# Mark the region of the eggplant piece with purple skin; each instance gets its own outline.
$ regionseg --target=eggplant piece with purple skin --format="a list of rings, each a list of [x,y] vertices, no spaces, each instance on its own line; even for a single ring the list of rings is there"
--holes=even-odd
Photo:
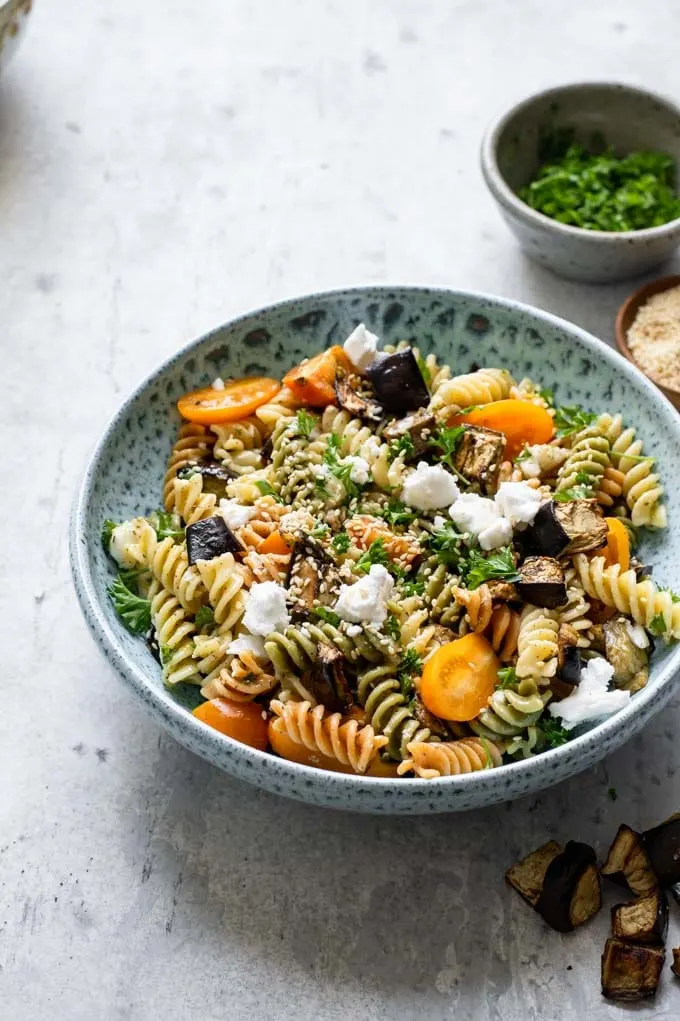
[[[557,842],[551,841],[527,856],[506,872],[506,879],[520,894],[544,919],[556,931],[567,932],[582,924],[599,911],[601,904],[601,889],[594,850],[586,844],[570,841],[563,851]]]
[[[639,834],[626,825],[622,823],[611,846],[606,860],[601,869],[602,874],[623,885],[627,885],[633,893],[643,896],[653,892],[658,886],[658,880]]]
[[[626,618],[618,617],[604,623],[603,628],[605,657],[614,668],[613,683],[615,687],[625,689],[635,693],[646,685],[649,676],[648,657],[648,648],[639,648],[632,640],[630,624]]]
[[[662,890],[656,890],[650,894],[628,903],[617,905],[611,909],[612,923],[612,933],[615,938],[634,943],[656,946],[664,946],[668,930],[669,920],[669,911],[667,898]]]
[[[293,543],[293,549],[289,564],[286,586],[288,591],[287,600],[294,619],[307,619],[312,611],[318,606],[329,606],[335,599],[340,582],[337,567],[333,559],[320,543],[310,536],[300,531],[283,537],[288,541]]]
[[[357,375],[340,373],[336,376],[335,385],[335,390],[338,403],[340,407],[348,412],[353,417],[377,423],[384,417],[384,411],[383,406],[369,394],[362,392],[367,387],[367,382]]]
[[[674,975],[678,978],[680,978],[680,947],[672,949],[673,958],[673,962],[671,968]]]
[[[244,547],[228,526],[221,516],[216,515],[198,521],[186,527],[186,541],[189,565],[193,565],[199,560],[211,560],[225,553],[240,554],[244,552]]]
[[[589,552],[604,546],[607,536],[607,526],[596,500],[573,500],[561,502],[551,500],[540,506],[533,523],[522,534],[522,543],[527,553],[551,557]]]
[[[411,459],[424,455],[430,448],[431,440],[437,428],[434,416],[427,410],[423,409],[396,420],[385,427],[382,433],[382,437],[387,443],[397,442],[406,436],[410,438],[413,449],[407,459]]]
[[[558,659],[557,672],[561,680],[572,686],[580,684],[582,664],[580,649],[578,645],[579,639],[579,633],[570,624],[563,623],[559,625],[558,636]]]
[[[608,938],[602,957],[601,978],[602,994],[613,1001],[632,1002],[653,997],[656,992],[665,957],[664,949],[660,948],[633,944],[614,938]]]
[[[457,471],[475,488],[483,495],[492,496],[497,492],[501,466],[504,459],[505,438],[502,433],[485,427],[466,426],[456,449],[454,465]]]
[[[641,836],[641,843],[651,864],[660,886],[667,887],[680,883],[680,813],[676,813],[658,826],[644,832]]]
[[[554,609],[565,604],[567,600],[566,586],[563,568],[556,559],[546,556],[531,556],[526,559],[519,568],[520,577],[516,587],[521,597],[525,602],[535,606]]]
[[[411,347],[378,358],[367,368],[367,374],[375,389],[377,399],[388,413],[397,415],[416,410],[429,404],[430,394]]]
[[[178,478],[183,479],[189,478],[196,474],[201,474],[203,482],[203,491],[220,496],[226,496],[226,484],[238,477],[237,473],[231,470],[226,464],[216,461],[202,460],[185,465],[178,473]]]
[[[305,682],[319,703],[323,704],[330,712],[338,712],[345,713],[353,707],[354,702],[348,681],[345,675],[346,662],[341,652],[335,647],[325,643],[320,643],[318,647],[318,655],[309,672],[305,677]]]

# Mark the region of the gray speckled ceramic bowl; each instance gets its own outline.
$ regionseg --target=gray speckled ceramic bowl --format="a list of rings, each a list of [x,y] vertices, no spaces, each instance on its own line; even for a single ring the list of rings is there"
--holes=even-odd
[[[680,472],[680,418],[650,382],[621,356],[579,328],[546,313],[503,299],[460,292],[410,287],[366,287],[303,297],[247,314],[185,347],[141,384],[115,416],[94,451],[74,502],[70,538],[73,577],[85,618],[101,650],[140,701],[181,743],[226,771],[265,789],[313,803],[345,809],[387,813],[422,813],[461,810],[500,802],[549,786],[594,764],[637,732],[669,700],[680,659],[680,648],[658,650],[649,683],[622,712],[563,746],[539,756],[490,771],[433,781],[366,778],[320,771],[255,751],[209,729],[189,714],[175,693],[164,689],[157,664],[146,647],[121,626],[105,593],[112,571],[100,543],[100,527],[105,518],[120,520],[157,507],[166,460],[179,423],[174,401],[185,391],[207,383],[217,375],[281,374],[296,361],[346,337],[358,322],[363,321],[387,343],[409,338],[451,364],[456,371],[467,371],[472,363],[505,366],[519,377],[529,374],[554,389],[560,402],[578,402],[599,411],[620,409],[642,435],[647,449],[657,456],[668,485]],[[644,554],[657,565],[654,576],[669,584],[677,580],[680,551],[680,500],[672,485],[668,494],[670,530],[647,541]]]
[[[680,218],[647,230],[620,233],[585,230],[557,222],[531,208],[518,197],[519,189],[532,179],[539,165],[539,141],[544,132],[566,127],[574,129],[576,140],[587,147],[597,132],[622,155],[637,149],[657,149],[670,153],[680,169],[680,108],[668,99],[646,90],[625,84],[586,82],[555,87],[536,94],[516,105],[489,127],[482,142],[481,163],[484,178],[507,223],[528,256],[564,277],[589,282],[608,282],[641,274],[656,267],[671,256],[680,242]]]

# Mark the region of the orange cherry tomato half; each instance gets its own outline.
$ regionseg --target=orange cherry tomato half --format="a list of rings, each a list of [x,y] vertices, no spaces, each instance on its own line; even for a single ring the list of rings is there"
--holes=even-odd
[[[268,742],[267,731],[267,722],[263,715],[263,707],[253,702],[237,703],[225,698],[215,698],[203,703],[193,710],[193,715],[204,723],[237,741],[262,751],[266,750]]]
[[[470,633],[441,647],[426,661],[420,686],[420,697],[428,710],[442,719],[463,722],[474,719],[485,706],[498,681],[497,675],[500,663],[487,640],[480,634]]]
[[[188,421],[205,424],[236,421],[245,418],[276,395],[280,389],[280,384],[275,380],[262,377],[253,377],[233,381],[226,384],[223,389],[216,389],[211,386],[185,394],[178,400],[177,405],[180,415]]]
[[[512,459],[518,455],[526,444],[538,444],[548,442],[554,436],[554,424],[551,416],[546,409],[526,401],[515,399],[506,399],[476,408],[462,415],[456,415],[449,421],[449,425],[464,424],[482,426],[503,433],[506,439],[505,455],[506,459]]]
[[[619,563],[622,573],[630,569],[630,540],[628,532],[624,524],[616,518],[605,518],[608,531],[606,548],[595,551],[594,556],[603,555],[609,567]]]
[[[339,366],[347,371],[351,371],[351,364],[343,348],[339,346],[333,347],[305,361],[288,372],[283,380],[283,385],[292,391],[295,397],[300,403],[313,407],[325,407],[335,402],[335,379]]]
[[[269,554],[288,554],[292,552],[292,548],[285,540],[279,531],[274,531],[265,539],[258,549],[258,553]]]

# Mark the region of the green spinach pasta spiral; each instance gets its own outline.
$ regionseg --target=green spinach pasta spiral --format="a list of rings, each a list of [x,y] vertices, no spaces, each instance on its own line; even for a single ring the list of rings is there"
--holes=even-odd
[[[406,758],[408,754],[407,747],[410,742],[426,742],[432,737],[428,728],[421,725],[409,708],[396,675],[394,665],[383,664],[364,671],[359,675],[357,693],[360,704],[364,707],[367,719],[376,732],[385,736],[388,740],[387,751],[392,758],[398,760]]]

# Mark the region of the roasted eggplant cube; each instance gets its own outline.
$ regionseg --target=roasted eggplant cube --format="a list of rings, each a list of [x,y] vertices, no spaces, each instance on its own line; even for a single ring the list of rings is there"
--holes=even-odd
[[[322,642],[318,647],[317,658],[305,679],[312,693],[320,704],[324,705],[330,712],[346,712],[353,706],[353,700],[349,684],[345,674],[346,662],[341,652],[335,647]]]
[[[505,603],[520,602],[520,597],[517,589],[514,584],[500,579],[491,579],[485,583],[494,602]]]
[[[609,938],[606,943],[602,959],[601,981],[603,995],[609,999],[630,1002],[653,997],[656,992],[665,956],[663,949],[627,943],[615,938]]]
[[[383,431],[382,437],[387,443],[397,442],[406,436],[410,438],[413,447],[410,457],[414,458],[423,454],[428,450],[432,436],[436,429],[436,422],[434,416],[428,411],[424,409],[391,422]]]
[[[201,520],[187,526],[186,531],[186,541],[189,564],[193,565],[199,560],[211,560],[225,553],[240,554],[245,549],[220,515],[216,515]]]
[[[445,740],[450,740],[451,733],[445,722],[430,712],[425,706],[417,694],[413,702],[413,713],[415,717],[422,726],[427,727],[434,735]]]
[[[506,871],[505,877],[507,881],[534,909],[539,900],[547,870],[550,863],[562,853],[562,849],[556,841],[550,841],[525,857]]]
[[[680,882],[680,813],[676,813],[660,825],[646,831],[642,834],[641,841],[659,883],[663,887],[669,887]]]
[[[680,978],[680,947],[672,949],[673,958],[673,962],[671,967],[673,972],[676,977]]]
[[[640,835],[625,824],[620,826],[601,871],[602,875],[608,876],[617,882],[627,885],[636,894],[642,896],[649,894],[657,888],[658,881],[645,849],[642,844]]]
[[[501,433],[484,427],[466,426],[458,445],[455,456],[455,468],[467,481],[484,495],[493,496],[497,490],[505,443],[505,437]]]
[[[353,374],[339,374],[335,381],[335,390],[338,403],[340,407],[354,417],[378,423],[384,415],[384,410],[381,404],[365,391],[368,382]]]
[[[536,909],[550,926],[557,931],[567,932],[583,924],[600,910],[602,902],[600,880],[595,853],[592,847],[584,843],[569,841],[563,852],[552,860],[548,865]]]
[[[602,547],[606,543],[607,527],[597,502],[593,500],[572,500],[564,502],[549,501],[540,506],[532,525],[522,534],[523,545],[527,552],[550,557],[557,557],[567,553],[571,555],[582,552],[588,552]]]
[[[669,918],[668,902],[662,889],[628,903],[617,905],[612,910],[612,933],[615,938],[645,945],[664,946],[668,930]]]
[[[537,606],[553,609],[566,603],[567,598],[565,581],[563,568],[556,559],[546,556],[533,556],[526,559],[519,569],[520,578],[517,585],[520,596],[527,603]]]
[[[220,496],[226,496],[226,484],[239,476],[225,464],[218,461],[201,460],[187,465],[180,470],[177,477],[188,478],[197,473],[202,476],[203,484],[203,491]]]
[[[411,347],[377,358],[367,369],[367,373],[375,389],[377,399],[388,413],[398,415],[416,410],[428,404],[430,395]]]
[[[613,682],[616,687],[636,692],[645,686],[649,677],[648,650],[639,648],[632,640],[629,622],[623,616],[605,622],[603,626],[605,657],[614,668]]]
[[[288,601],[292,615],[298,619],[307,617],[316,606],[327,606],[334,601],[339,582],[337,570],[331,557],[315,539],[303,533],[297,533],[289,538],[294,538],[293,552],[290,560],[287,579]]]
[[[558,665],[557,669],[561,680],[571,685],[579,685],[582,666],[580,650],[578,646],[579,634],[572,626],[563,622],[559,627],[558,634]]]

